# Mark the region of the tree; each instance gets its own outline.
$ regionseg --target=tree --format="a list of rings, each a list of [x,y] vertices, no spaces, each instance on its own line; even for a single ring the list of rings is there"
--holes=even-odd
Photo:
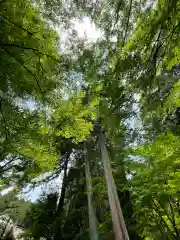
[[[37,147],[37,143],[43,139],[40,133],[43,120],[45,125],[45,118],[44,114],[47,103],[51,101],[51,97],[55,88],[59,84],[57,80],[57,74],[59,70],[57,67],[59,62],[58,45],[58,38],[56,32],[50,28],[47,22],[43,21],[37,8],[33,7],[30,1],[1,1],[0,19],[1,23],[1,27],[0,36],[1,36],[0,47],[1,56],[0,60],[1,70],[0,104],[1,160],[1,174],[3,178],[10,182],[8,174],[12,174],[12,179],[21,178],[19,173],[24,172],[26,176],[23,177],[27,179],[27,172],[35,171],[39,172],[45,167],[44,162],[38,163],[38,156],[42,155],[46,148],[46,154],[51,153],[52,158],[54,153],[47,140],[45,148]],[[33,146],[33,151],[30,152],[30,145]],[[55,161],[56,156],[53,157]]]
[[[72,1],[68,4],[58,0],[49,1],[43,0],[25,3],[15,1],[12,6],[8,1],[0,2],[3,28],[0,46],[2,53],[2,73],[6,76],[2,90],[3,105],[1,103],[2,161],[2,174],[3,184],[10,184],[9,175],[13,176],[12,181],[17,178],[22,185],[43,172],[51,171],[49,177],[42,179],[47,182],[59,176],[63,177],[59,195],[44,196],[29,213],[30,223],[27,227],[30,235],[38,240],[42,237],[49,239],[86,239],[90,231],[90,238],[109,239],[133,239],[178,239],[180,235],[179,230],[179,149],[179,22],[179,1],[161,0],[153,1]],[[88,17],[103,34],[96,42],[90,42],[85,38],[80,40],[73,26],[73,21]],[[49,27],[49,21],[69,30],[67,45],[59,61],[56,37]],[[36,111],[29,110],[24,104],[34,103]],[[84,152],[85,141],[90,147],[88,151],[88,160]],[[133,126],[139,120],[140,131]],[[60,87],[59,78],[64,83]],[[36,184],[42,180],[35,179]],[[19,17],[13,15],[19,12]],[[40,231],[46,227],[46,231]]]
[[[86,142],[84,147],[85,153],[85,167],[86,183],[87,187],[88,203],[89,222],[90,234],[90,238],[93,240],[98,240],[97,223],[97,221],[95,211],[93,200],[92,183],[90,169],[90,167],[88,159],[88,149],[87,144]]]
[[[54,194],[50,194],[46,196],[42,196],[41,199],[39,199],[37,203],[33,203],[30,208],[27,212],[24,221],[25,228],[27,229],[26,233],[28,237],[33,237],[36,239],[40,239],[43,237],[47,239],[52,239],[51,233],[52,234],[51,228],[53,228],[54,221],[53,223],[53,221],[56,208],[57,199],[58,197],[56,193]]]
[[[14,192],[11,192],[6,195],[1,196],[0,199],[0,209],[1,215],[6,214],[14,221],[19,222],[19,224],[23,224],[23,222],[26,212],[30,207],[31,203],[30,201],[26,201],[22,198],[18,198],[16,194],[18,193]]]
[[[111,170],[110,162],[108,158],[108,153],[105,144],[105,142],[103,134],[101,134],[100,139],[100,144],[102,157],[107,185],[109,200],[111,211],[113,224],[115,236],[116,239],[126,239],[128,240],[129,238],[124,219],[120,205],[118,197],[117,192]]]

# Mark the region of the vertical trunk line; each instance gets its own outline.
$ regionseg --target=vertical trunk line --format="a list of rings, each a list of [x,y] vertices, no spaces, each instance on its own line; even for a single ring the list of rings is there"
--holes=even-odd
[[[61,190],[61,194],[57,210],[57,214],[58,213],[62,212],[64,204],[65,195],[66,193],[67,177],[67,171],[68,165],[70,154],[68,153],[66,153],[64,165],[64,173],[62,186]]]
[[[90,239],[93,240],[98,240],[97,223],[96,215],[95,210],[95,208],[93,202],[93,198],[92,185],[90,169],[88,158],[88,152],[87,147],[85,142],[84,146],[85,156],[85,166],[86,184],[87,188],[88,206],[89,221],[90,235]]]
[[[54,216],[54,220],[63,213],[64,206],[64,202],[66,193],[67,181],[67,175],[68,165],[70,154],[71,153],[67,152],[64,157],[65,157],[64,166],[64,173],[62,185],[61,189],[61,193],[59,201],[57,203],[57,209]],[[59,226],[59,228],[57,229],[55,229],[54,236],[53,240],[59,240],[60,236],[61,238],[62,230],[62,219],[60,218],[58,222]],[[47,239],[51,239],[51,233],[49,233],[49,238]]]
[[[105,175],[107,188],[109,201],[111,212],[113,225],[115,237],[116,240],[129,240],[129,238],[124,219],[120,205],[114,180],[112,173],[110,162],[107,150],[103,133],[100,133],[100,142],[101,156],[104,168]]]

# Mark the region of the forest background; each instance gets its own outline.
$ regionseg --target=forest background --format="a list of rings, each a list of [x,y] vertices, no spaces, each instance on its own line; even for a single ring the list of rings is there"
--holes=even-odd
[[[0,137],[0,184],[1,190],[0,205],[1,215],[8,214],[14,222],[24,226],[26,238],[37,239],[108,239],[137,240],[180,239],[180,157],[180,98],[179,94],[180,58],[179,32],[180,28],[180,1],[176,0],[72,0],[66,1],[50,0],[1,0],[0,5]],[[25,192],[34,189],[39,189],[43,185],[45,189],[35,202],[28,200]]]

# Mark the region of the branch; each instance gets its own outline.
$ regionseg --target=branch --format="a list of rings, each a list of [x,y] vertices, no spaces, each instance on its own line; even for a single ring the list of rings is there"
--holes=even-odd
[[[7,127],[6,120],[3,110],[2,105],[2,101],[3,101],[1,98],[0,107],[0,111],[3,119],[4,125],[5,135],[7,142],[8,140],[8,134]]]
[[[42,64],[39,56],[38,55],[39,64],[42,71],[43,76],[45,71],[47,74],[47,72],[44,68]]]
[[[160,49],[164,44],[166,40],[170,37],[172,37],[177,28],[180,26],[180,21],[172,30],[162,41],[162,42],[156,49],[155,53],[152,55],[157,55],[157,54]],[[158,42],[162,31],[162,28],[161,30],[156,41],[157,42]],[[150,60],[151,55],[149,58]],[[153,49],[154,51],[154,48]]]
[[[17,27],[23,30],[24,31],[26,31],[29,35],[33,36],[32,35],[36,34],[36,32],[31,32],[25,28],[16,23],[15,23],[2,14],[0,14],[0,16],[4,18],[4,19],[12,24]]]
[[[156,222],[159,224],[157,225],[156,223],[157,228],[158,227],[161,234],[164,239],[164,233],[165,235],[164,230],[162,224],[162,219],[160,218],[159,220],[159,216],[155,210],[155,212],[154,214],[152,210],[153,217],[154,215]]]
[[[180,21],[172,30],[162,41],[162,42],[157,48],[154,54],[153,55],[154,56],[158,54],[158,52],[160,49],[164,44],[166,40],[170,37],[169,41],[168,42],[165,47],[165,49],[163,53],[160,57],[162,58],[165,54],[167,50],[167,48],[169,44],[170,40],[174,33],[176,29],[180,26]],[[149,72],[153,71],[154,75],[155,74],[159,65],[158,63],[155,67],[155,69],[151,68],[149,68],[147,72],[145,74],[149,73]],[[154,49],[155,48],[153,48],[149,57],[143,64],[144,66],[148,63],[150,59],[152,59],[152,53]],[[157,42],[159,37],[159,35],[156,41]]]
[[[165,227],[166,227],[173,237],[175,239],[177,239],[176,236],[172,231],[164,219],[161,215],[160,210],[159,212],[159,207],[155,202],[153,199],[153,203],[155,207],[156,212],[157,212],[159,217],[163,223]]]
[[[117,24],[119,17],[119,13],[122,3],[122,1],[119,1],[116,12],[116,18],[114,26]]]
[[[14,157],[5,164],[4,165],[0,167],[1,169],[5,168],[5,167],[16,159],[16,156]]]
[[[168,201],[169,203],[172,216],[172,221],[171,222],[176,233],[178,240],[180,236],[179,233],[176,223],[175,217],[174,214],[173,206],[172,206],[170,198],[168,196]]]
[[[129,9],[128,16],[127,24],[125,34],[123,42],[123,46],[124,45],[126,40],[128,28],[129,26],[130,18],[132,6],[132,1],[134,0],[130,0],[130,5]]]
[[[4,46],[15,47],[27,50],[31,50],[37,52],[42,55],[46,56],[56,61],[60,61],[58,59],[46,53],[41,52],[40,50],[35,48],[22,46],[17,44],[11,44],[3,43],[1,42],[0,44]]]
[[[43,90],[41,88],[38,80],[34,73],[23,64],[25,63],[23,63],[18,59],[10,52],[6,49],[7,48],[2,47],[4,50],[5,51],[13,58],[17,61],[15,62],[18,62],[29,74],[33,76],[34,80],[35,79],[38,86],[41,92]]]
[[[9,218],[5,225],[1,234],[0,239],[3,239],[3,236],[6,232],[7,227],[9,223],[11,220],[10,216]]]
[[[161,35],[163,28],[161,27],[158,35],[156,40],[156,44],[154,44],[154,47],[153,47],[151,52],[152,54],[150,55],[152,55],[153,54],[154,57],[156,60],[156,57],[161,45],[160,45],[156,48],[155,52],[154,51],[156,45],[157,45],[160,40]],[[154,54],[153,53],[154,52],[155,53]]]
[[[180,214],[180,200],[177,200],[177,202],[175,203],[179,216]]]

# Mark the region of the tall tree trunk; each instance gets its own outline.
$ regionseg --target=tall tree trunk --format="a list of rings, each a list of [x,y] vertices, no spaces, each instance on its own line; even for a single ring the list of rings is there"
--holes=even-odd
[[[133,240],[140,240],[142,239],[139,235],[137,231],[137,224],[135,216],[134,218],[134,213],[132,201],[131,200],[130,191],[126,189],[119,187],[121,188],[117,188],[117,192],[119,200],[121,204],[121,207],[124,217],[130,239]],[[114,176],[115,184],[121,186],[126,186],[128,185],[128,181],[127,180],[124,166],[124,162],[122,161],[122,157],[118,155],[117,157],[116,152],[117,154],[116,150],[111,147],[108,150],[110,158],[115,162],[116,166],[116,172]],[[117,150],[120,151],[122,150]]]
[[[70,152],[66,152],[65,156],[64,167],[64,173],[62,185],[60,198],[58,204],[57,209],[55,215],[55,219],[57,220],[58,218],[58,225],[55,225],[54,240],[56,240],[63,239],[62,232],[62,213],[63,213],[65,197],[67,184],[67,173],[68,165],[70,154]]]
[[[59,201],[57,209],[57,213],[59,214],[63,211],[65,196],[66,191],[67,179],[67,172],[68,164],[70,155],[71,154],[67,152],[65,157],[64,168],[64,173],[62,185],[60,198]]]
[[[90,239],[93,240],[98,240],[97,223],[96,215],[95,210],[95,208],[93,202],[93,198],[92,185],[90,169],[88,158],[88,154],[87,145],[85,142],[84,146],[85,154],[85,167],[86,183],[87,189],[88,205],[89,221],[90,235]]]
[[[129,240],[129,238],[124,219],[120,205],[114,180],[112,173],[110,162],[110,161],[105,143],[105,139],[103,133],[101,133],[100,136],[100,141],[101,157],[103,162],[105,175],[109,201],[112,218],[113,225],[115,237],[116,240]]]

